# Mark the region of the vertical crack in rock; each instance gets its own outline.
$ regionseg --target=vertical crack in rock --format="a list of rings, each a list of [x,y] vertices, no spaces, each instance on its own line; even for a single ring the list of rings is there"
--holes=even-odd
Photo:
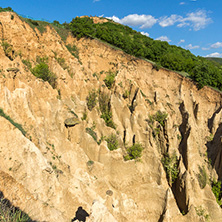
[[[188,169],[188,153],[188,148],[187,141],[190,134],[191,128],[188,122],[189,117],[189,113],[185,110],[185,106],[183,101],[180,105],[179,109],[182,116],[182,123],[179,128],[180,132],[182,136],[182,139],[179,145],[179,151],[183,158],[183,162],[185,166],[186,169]]]
[[[195,102],[193,102],[193,111],[195,119],[197,120],[197,116],[199,109],[199,104]]]
[[[207,142],[206,147],[207,145],[208,158],[211,159],[212,163],[212,165],[215,169],[218,175],[219,180],[222,180],[222,123],[220,123],[219,127],[218,127],[216,132],[212,141]]]
[[[133,113],[137,104],[136,103],[136,99],[139,89],[138,87],[135,91],[134,96],[132,100],[131,105],[129,107],[131,113]]]
[[[209,119],[208,120],[208,127],[211,133],[212,133],[213,123],[216,116],[222,109],[222,104],[213,114],[211,118]]]

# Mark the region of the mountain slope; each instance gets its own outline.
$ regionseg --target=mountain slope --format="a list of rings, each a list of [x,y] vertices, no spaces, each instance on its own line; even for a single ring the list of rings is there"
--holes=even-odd
[[[213,221],[220,221],[222,212],[211,189],[211,181],[222,180],[221,161],[221,149],[222,95],[206,86],[199,91],[192,81],[174,72],[163,69],[156,70],[153,64],[141,59],[136,58],[99,41],[88,38],[77,39],[69,35],[65,42],[52,27],[46,26],[42,33],[19,18],[16,14],[9,12],[0,12],[2,48],[0,46],[0,107],[9,118],[0,117],[0,189],[6,198],[37,221],[71,221],[80,206],[91,215],[86,221],[193,221],[207,220],[208,216]],[[108,138],[113,138],[111,144],[119,143],[114,151],[108,149],[110,143]],[[25,132],[25,136],[19,129],[10,119],[21,125]],[[128,155],[137,160],[126,160]],[[134,147],[142,147],[142,153]]]

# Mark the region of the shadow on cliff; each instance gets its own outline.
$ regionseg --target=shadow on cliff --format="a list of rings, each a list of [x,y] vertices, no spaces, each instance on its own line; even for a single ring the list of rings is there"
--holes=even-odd
[[[213,140],[210,141],[206,143],[208,156],[208,159],[212,166],[216,171],[218,175],[218,178],[221,182],[222,180],[222,122],[217,129],[215,134]]]
[[[13,206],[11,202],[8,199],[4,198],[4,196],[2,192],[0,190],[0,213],[2,221],[19,221],[34,222],[38,222],[33,220],[27,215],[27,214],[18,208]]]

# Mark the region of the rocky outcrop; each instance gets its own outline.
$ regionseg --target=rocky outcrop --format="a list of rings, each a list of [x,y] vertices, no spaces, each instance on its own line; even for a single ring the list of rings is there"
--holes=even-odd
[[[222,118],[221,105],[222,95],[208,87],[198,90],[192,81],[166,69],[154,70],[152,64],[144,60],[135,58],[96,40],[88,39],[77,40],[70,35],[64,43],[53,28],[47,27],[45,32],[40,33],[37,29],[33,29],[15,14],[12,21],[10,12],[2,12],[0,16],[1,26],[0,33],[13,49],[15,57],[11,60],[0,46],[0,107],[9,118],[0,116],[0,190],[7,199],[38,221],[69,221],[75,217],[75,213],[80,206],[90,214],[85,221],[198,221],[210,219],[219,222],[222,216],[222,212],[211,190],[210,179],[221,179],[221,130]],[[47,58],[50,71],[57,76],[57,84],[54,90],[48,82],[35,77],[30,71],[26,62],[29,61],[33,68],[37,63],[38,58]],[[102,115],[97,97],[95,107],[90,111],[87,106],[87,96],[93,91],[109,95],[109,110],[114,127],[107,127],[107,116]],[[169,157],[176,155],[175,169],[178,173],[174,181],[170,182],[162,164],[164,155]],[[143,146],[142,156],[139,161],[131,160],[125,162],[126,150],[136,142]],[[109,151],[106,139],[114,133],[118,141],[118,149]],[[116,73],[115,80],[110,90],[106,86],[103,80],[109,72]],[[74,57],[65,46],[74,45],[79,49],[79,58]],[[10,119],[22,126],[26,132],[26,135],[19,131],[19,125],[11,124]],[[163,121],[157,118],[156,113],[167,114]]]

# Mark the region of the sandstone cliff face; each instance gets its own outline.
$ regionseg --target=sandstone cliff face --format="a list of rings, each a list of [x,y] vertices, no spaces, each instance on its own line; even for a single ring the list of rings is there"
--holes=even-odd
[[[34,30],[16,15],[12,20],[10,12],[0,13],[0,37],[11,46],[10,54],[6,55],[4,48],[0,46],[0,107],[15,122],[20,123],[27,133],[25,136],[5,118],[0,117],[0,189],[7,199],[38,221],[71,221],[80,205],[91,215],[86,221],[204,221],[209,217],[213,221],[221,221],[222,212],[211,190],[209,179],[222,179],[222,97],[220,93],[206,87],[198,91],[193,82],[174,72],[162,69],[157,72],[149,62],[129,56],[98,41],[89,39],[77,40],[70,36],[64,43],[54,29],[47,27],[47,31],[41,34],[38,30]],[[92,89],[109,94],[112,116],[116,129],[107,127],[103,119],[98,105],[89,112],[87,105],[87,97]],[[49,68],[57,77],[57,85],[54,90],[49,83],[35,77],[25,65],[23,60],[29,60],[34,67],[37,57],[48,57]],[[168,182],[161,160],[166,153],[177,156],[179,174],[173,185]],[[124,161],[125,149],[137,141],[144,147],[140,161]],[[98,143],[87,132],[86,128],[93,128],[98,139],[113,134],[117,135],[119,146],[118,150],[110,151],[105,140]],[[168,114],[164,126],[155,121],[150,123],[148,119],[158,111]],[[108,71],[117,72],[114,85],[109,91],[103,81]],[[79,50],[79,61],[65,48],[67,44],[75,44]],[[79,121],[72,123],[70,127],[64,124],[65,120],[75,117]],[[200,180],[203,170],[207,175],[203,185]],[[64,58],[66,68],[59,63],[57,58]],[[197,213],[202,207],[204,214]],[[208,157],[213,162],[211,167]]]

